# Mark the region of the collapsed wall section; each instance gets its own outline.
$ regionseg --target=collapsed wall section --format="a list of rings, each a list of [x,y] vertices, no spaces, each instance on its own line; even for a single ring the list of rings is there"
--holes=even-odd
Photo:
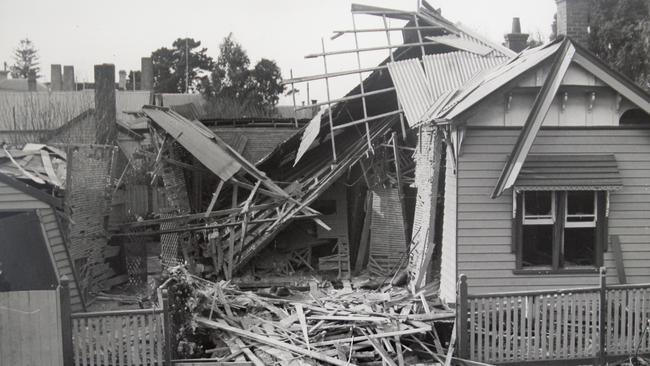
[[[442,148],[441,134],[434,126],[422,126],[419,132],[418,141],[414,155],[415,165],[415,185],[417,189],[412,238],[409,253],[409,282],[413,289],[417,289],[425,284],[428,273],[431,268],[431,261],[435,248],[435,223],[438,193],[438,178]]]

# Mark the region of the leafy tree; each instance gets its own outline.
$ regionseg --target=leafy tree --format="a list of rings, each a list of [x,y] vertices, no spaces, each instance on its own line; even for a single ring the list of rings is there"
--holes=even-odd
[[[624,1],[610,0],[597,0],[593,2],[592,15],[590,19],[590,31],[588,48],[612,67],[629,77],[646,90],[650,90],[650,61],[648,57],[650,50],[650,0],[628,0]]]
[[[257,62],[254,67],[250,69],[250,60],[246,52],[241,45],[234,40],[230,33],[219,46],[220,52],[210,79],[204,77],[203,84],[203,93],[212,101],[213,112],[222,116],[236,117],[246,115],[268,115],[272,112],[279,99],[279,95],[284,91],[284,87],[281,83],[282,78],[280,70],[275,62],[264,58]]]
[[[11,66],[10,71],[13,78],[28,78],[31,72],[35,74],[36,78],[40,78],[39,71],[40,72],[38,51],[32,41],[27,38],[20,40],[19,45],[14,50],[14,58],[15,62],[13,66]]]
[[[183,92],[190,92],[194,90],[200,90],[202,83],[202,78],[214,68],[214,62],[212,58],[207,55],[207,48],[200,48],[202,42],[189,38],[179,38],[172,43],[172,48],[162,47],[152,53],[152,59],[154,67],[154,88],[156,92],[176,93]],[[189,81],[187,89],[186,86],[186,64],[188,64],[187,72]]]

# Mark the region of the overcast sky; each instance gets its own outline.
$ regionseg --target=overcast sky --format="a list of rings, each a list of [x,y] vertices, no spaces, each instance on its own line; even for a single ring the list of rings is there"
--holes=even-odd
[[[349,49],[354,45],[354,39],[350,34],[330,41],[333,30],[352,28],[350,8],[352,2],[405,10],[415,10],[417,0],[231,0],[186,0],[182,1],[160,0],[1,0],[0,5],[0,62],[13,63],[12,51],[21,39],[27,37],[37,45],[40,57],[42,81],[50,81],[50,64],[74,65],[77,81],[93,81],[93,64],[114,63],[117,70],[139,70],[141,57],[147,56],[157,48],[170,45],[176,38],[188,36],[200,40],[211,55],[216,58],[220,41],[231,32],[247,51],[253,63],[263,57],[275,60],[281,68],[284,77],[288,78],[291,68],[295,76],[323,73],[322,59],[305,59],[303,55],[321,51],[320,39],[324,37],[326,50]],[[430,0],[430,4],[442,10],[442,15],[454,22],[459,22],[472,28],[493,41],[502,43],[504,34],[509,31],[513,17],[521,17],[522,31],[548,38],[551,22],[556,9],[555,0]],[[356,68],[356,57],[328,57],[329,72]],[[340,96],[358,81],[357,75],[332,82],[332,97]],[[381,28],[382,18],[365,15],[356,15],[357,28]],[[386,44],[386,33],[359,37],[360,47]],[[362,65],[367,67],[388,55],[384,51],[362,54]],[[323,99],[325,94],[324,84],[310,83],[311,98]],[[307,99],[305,85],[296,87],[301,91],[297,100]],[[402,41],[396,32],[392,37],[393,42]],[[394,26],[403,25],[401,21],[391,21]],[[283,104],[291,103],[289,98],[283,98]]]

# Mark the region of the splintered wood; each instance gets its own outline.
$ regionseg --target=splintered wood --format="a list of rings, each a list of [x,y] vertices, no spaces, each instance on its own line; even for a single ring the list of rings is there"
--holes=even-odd
[[[432,308],[430,313],[424,313],[423,298],[411,294],[406,289],[388,286],[376,291],[346,288],[340,290],[312,288],[310,292],[289,292],[288,297],[280,297],[267,292],[245,292],[226,281],[215,283],[187,274],[201,299],[196,300],[204,305],[195,311],[195,324],[227,343],[237,339],[238,347],[231,347],[229,355],[215,353],[208,356],[223,359],[232,359],[233,353],[242,351],[239,356],[256,365],[262,360],[266,364],[289,365],[351,365],[376,364],[401,365],[435,361],[424,344],[430,349],[435,349],[437,354],[444,354],[448,351],[435,346],[441,343],[433,329],[434,321],[451,322],[455,315],[451,310]]]

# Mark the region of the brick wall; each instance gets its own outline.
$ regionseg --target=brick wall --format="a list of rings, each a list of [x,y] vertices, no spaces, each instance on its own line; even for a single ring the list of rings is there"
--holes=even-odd
[[[557,10],[557,35],[566,35],[586,47],[588,40],[588,30],[590,14],[590,9],[592,4],[592,0],[556,0]]]

